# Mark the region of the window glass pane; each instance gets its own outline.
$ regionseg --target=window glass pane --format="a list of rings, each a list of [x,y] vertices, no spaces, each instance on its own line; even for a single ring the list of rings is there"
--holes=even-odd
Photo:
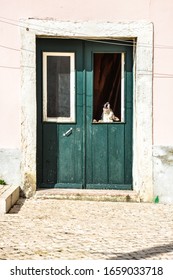
[[[47,56],[47,117],[70,117],[70,57],[68,56]]]
[[[94,53],[94,86],[93,109],[93,122],[108,122],[121,121],[122,117],[122,108],[121,103],[122,99],[121,70],[121,53]]]

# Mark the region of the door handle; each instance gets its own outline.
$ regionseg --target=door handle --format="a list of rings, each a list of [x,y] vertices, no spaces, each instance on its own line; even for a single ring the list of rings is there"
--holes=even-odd
[[[72,132],[72,126],[71,128],[64,133],[63,132],[63,137],[64,137],[67,136],[65,137],[69,136]]]

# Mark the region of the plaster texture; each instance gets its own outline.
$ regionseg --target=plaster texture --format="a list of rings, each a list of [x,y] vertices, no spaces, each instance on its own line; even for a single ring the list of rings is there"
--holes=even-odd
[[[173,203],[173,146],[154,146],[153,149],[153,153],[154,173],[154,197],[158,196],[161,203],[162,202]]]
[[[7,183],[5,184],[14,185],[20,185],[21,183],[21,173],[20,168],[21,154],[19,149],[0,149],[0,179],[5,181]]]

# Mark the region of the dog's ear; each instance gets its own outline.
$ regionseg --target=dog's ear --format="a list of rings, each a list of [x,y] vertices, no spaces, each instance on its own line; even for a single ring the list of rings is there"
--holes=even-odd
[[[103,108],[110,109],[110,105],[109,102],[107,102],[105,103]]]

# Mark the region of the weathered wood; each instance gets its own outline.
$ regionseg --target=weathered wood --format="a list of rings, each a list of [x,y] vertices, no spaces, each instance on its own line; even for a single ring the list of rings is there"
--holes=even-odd
[[[39,39],[37,43],[37,78],[38,82],[37,91],[38,114],[37,119],[38,124],[37,139],[37,160],[38,186],[40,187],[79,188],[93,188],[130,189],[132,186],[132,98],[133,88],[132,81],[133,77],[132,72],[132,48],[127,46],[113,45],[89,42],[78,40]],[[54,52],[75,52],[76,86],[76,123],[42,123],[42,67],[41,54],[42,50]],[[98,52],[125,53],[125,70],[124,68],[125,83],[124,87],[125,91],[125,122],[103,123],[93,123],[93,75],[94,71],[93,66],[93,54]],[[72,128],[68,136],[63,136],[70,128]]]

